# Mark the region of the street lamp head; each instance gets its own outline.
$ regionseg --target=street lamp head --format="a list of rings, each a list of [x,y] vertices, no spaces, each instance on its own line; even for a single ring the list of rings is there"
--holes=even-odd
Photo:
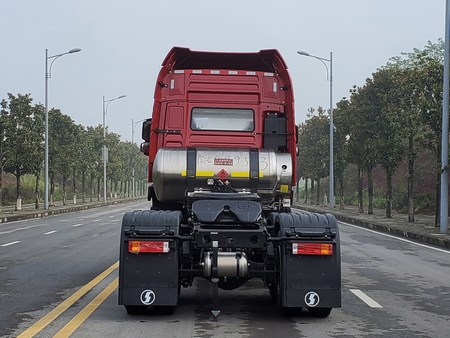
[[[79,52],[82,50],[79,48],[73,48],[75,49],[71,49],[68,53],[74,53]]]
[[[310,56],[310,54],[304,51],[298,51],[296,52],[300,55],[306,56]]]
[[[124,98],[128,95],[122,95],[117,98],[119,99]]]

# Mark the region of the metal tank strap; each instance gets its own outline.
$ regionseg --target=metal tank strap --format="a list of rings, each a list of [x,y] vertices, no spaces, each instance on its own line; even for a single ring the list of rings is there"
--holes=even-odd
[[[259,182],[259,154],[258,149],[250,149],[250,154],[249,152],[250,158],[250,188],[252,193],[257,193],[258,186]]]
[[[192,148],[188,148],[187,151],[186,178],[187,190],[190,192],[194,191],[196,172],[196,165],[197,153],[196,149]]]

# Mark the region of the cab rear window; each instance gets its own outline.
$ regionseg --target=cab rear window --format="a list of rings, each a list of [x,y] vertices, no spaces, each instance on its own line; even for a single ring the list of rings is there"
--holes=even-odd
[[[252,109],[226,108],[193,108],[191,116],[191,129],[194,130],[221,131],[239,131],[248,132],[254,130],[254,113]]]

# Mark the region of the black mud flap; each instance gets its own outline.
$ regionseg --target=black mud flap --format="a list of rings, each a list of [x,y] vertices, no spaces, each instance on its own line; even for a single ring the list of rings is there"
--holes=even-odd
[[[339,231],[335,217],[329,213],[325,215],[309,213],[296,214],[292,213],[281,213],[276,216],[275,222],[279,225],[281,241],[279,247],[280,284],[279,289],[279,301],[284,308],[298,307],[313,308],[335,308],[341,306],[341,264]],[[327,250],[332,249],[332,254],[325,255],[321,254],[313,254],[313,249],[317,248],[317,244],[324,244]],[[302,248],[306,248],[304,252]]]
[[[119,279],[119,305],[132,306],[177,306],[179,285],[178,278],[179,256],[179,243],[174,237],[178,235],[179,226],[181,221],[181,211],[164,211],[146,210],[126,213],[123,218],[122,226],[120,252]]]

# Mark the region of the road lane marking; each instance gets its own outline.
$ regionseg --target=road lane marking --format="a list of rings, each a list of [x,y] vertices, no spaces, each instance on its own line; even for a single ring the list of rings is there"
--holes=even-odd
[[[15,241],[1,245],[2,247],[6,247],[20,243],[20,241]]]
[[[39,227],[47,227],[50,225],[46,224],[41,224],[37,225],[32,225],[32,226],[16,228],[11,230],[0,232],[0,235],[6,234],[10,234],[16,232],[24,230],[27,230]],[[25,220],[21,222],[29,221],[31,220]],[[19,221],[15,222],[14,223],[18,223]],[[10,222],[12,223],[14,222]]]
[[[116,290],[118,286],[118,277],[113,281],[85,307],[56,334],[53,338],[58,338],[69,337],[95,310]]]
[[[371,298],[365,294],[365,293],[358,289],[349,289],[352,293],[360,299],[370,307],[373,308],[383,308],[381,305]]]
[[[73,225],[73,227],[78,227],[82,225],[82,223],[77,224]]]
[[[58,232],[56,231],[51,231],[44,233],[44,235],[48,235]]]
[[[29,338],[33,337],[37,334],[58,317],[71,306],[92,289],[110,274],[118,268],[119,264],[118,261],[111,266],[89,282],[61,303],[54,309],[18,336],[17,338]]]
[[[351,224],[344,222],[338,221],[338,223],[341,223],[348,226],[356,228],[376,234],[394,239],[401,241],[418,246],[430,249],[444,253],[449,254],[450,254],[450,251],[448,250],[438,248],[424,244],[419,243],[403,238],[392,235],[387,234],[373,230],[362,227],[357,225]]]

